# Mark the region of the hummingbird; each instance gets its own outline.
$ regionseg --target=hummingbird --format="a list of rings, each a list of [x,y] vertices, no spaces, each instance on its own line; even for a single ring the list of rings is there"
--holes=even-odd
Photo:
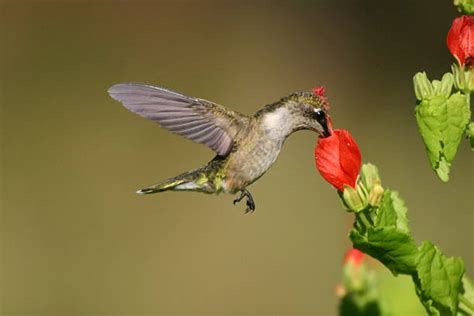
[[[311,92],[299,92],[288,95],[275,102],[264,106],[251,116],[234,111],[216,103],[204,99],[187,96],[177,92],[153,85],[134,83],[115,84],[107,90],[110,96],[124,105],[128,110],[157,123],[162,127],[193,141],[207,146],[215,152],[216,156],[205,166],[181,174],[137,191],[140,194],[150,194],[165,191],[193,191],[211,194],[221,193],[240,194],[232,203],[236,204],[246,197],[246,213],[255,211],[255,202],[247,187],[261,177],[275,162],[287,137],[297,130],[309,130],[317,132],[321,138],[330,135],[327,110],[329,105],[322,89],[317,87]]]

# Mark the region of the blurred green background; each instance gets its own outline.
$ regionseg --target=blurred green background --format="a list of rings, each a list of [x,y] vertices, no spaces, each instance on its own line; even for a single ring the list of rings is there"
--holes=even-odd
[[[414,120],[414,97],[411,78],[415,72],[426,70],[431,78],[440,78],[454,60],[445,46],[445,36],[457,12],[450,1],[167,1],[0,1],[1,209],[1,315],[157,314],[173,315],[336,315],[337,300],[334,288],[340,282],[342,257],[349,244],[347,234],[352,218],[341,209],[336,193],[315,171],[313,151],[317,135],[307,131],[291,135],[274,167],[250,188],[258,205],[255,214],[243,215],[244,204],[233,206],[231,195],[212,196],[195,193],[167,193],[149,196],[136,196],[136,189],[207,163],[214,155],[209,149],[176,136],[127,111],[105,92],[114,83],[135,81],[155,84],[214,101],[249,114],[291,92],[308,90],[317,85],[326,85],[335,126],[350,130],[360,145],[364,160],[377,164],[385,185],[400,191],[408,206],[412,230],[418,242],[429,238],[447,254],[464,257],[469,276],[474,276],[473,163],[467,142],[463,141],[453,166],[450,183],[442,184],[431,170]],[[404,292],[408,298],[416,295],[411,288]]]

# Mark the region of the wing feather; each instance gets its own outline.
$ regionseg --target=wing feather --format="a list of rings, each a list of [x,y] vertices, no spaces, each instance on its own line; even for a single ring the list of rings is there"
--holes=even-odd
[[[141,116],[154,121],[166,129],[199,143],[207,145],[219,155],[224,156],[229,152],[233,145],[235,137],[240,130],[248,125],[250,119],[243,114],[225,109],[223,106],[201,99],[189,97],[173,91],[154,86],[143,84],[128,83],[113,85],[108,91],[111,97],[119,101],[129,110]]]

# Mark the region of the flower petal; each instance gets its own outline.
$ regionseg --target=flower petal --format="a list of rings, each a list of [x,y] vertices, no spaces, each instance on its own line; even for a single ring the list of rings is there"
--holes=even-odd
[[[319,139],[315,151],[316,165],[318,170],[325,180],[327,181],[340,191],[344,191],[344,184],[348,185],[355,188],[356,182],[361,165],[361,155],[358,147],[348,131],[340,129],[335,129],[331,136]]]
[[[474,55],[474,17],[467,15],[463,15],[463,16],[456,18],[453,22],[446,39],[448,48],[452,54],[452,55],[456,57],[461,65],[464,65],[468,59],[471,59]]]

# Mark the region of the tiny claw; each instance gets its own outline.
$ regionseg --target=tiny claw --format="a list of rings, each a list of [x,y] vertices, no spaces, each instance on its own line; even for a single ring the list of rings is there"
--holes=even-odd
[[[236,198],[233,202],[234,205],[242,200],[246,195],[244,191],[241,191],[240,196]]]
[[[233,201],[233,203],[234,205],[239,202],[245,197],[247,197],[247,199],[246,203],[247,207],[245,211],[246,214],[254,211],[255,209],[255,204],[252,196],[248,190],[244,189],[245,190],[241,190],[241,192],[240,196]]]
[[[255,208],[255,204],[251,195],[248,195],[248,198],[246,204],[247,204],[247,208],[245,213],[248,214],[246,213],[254,212]]]

